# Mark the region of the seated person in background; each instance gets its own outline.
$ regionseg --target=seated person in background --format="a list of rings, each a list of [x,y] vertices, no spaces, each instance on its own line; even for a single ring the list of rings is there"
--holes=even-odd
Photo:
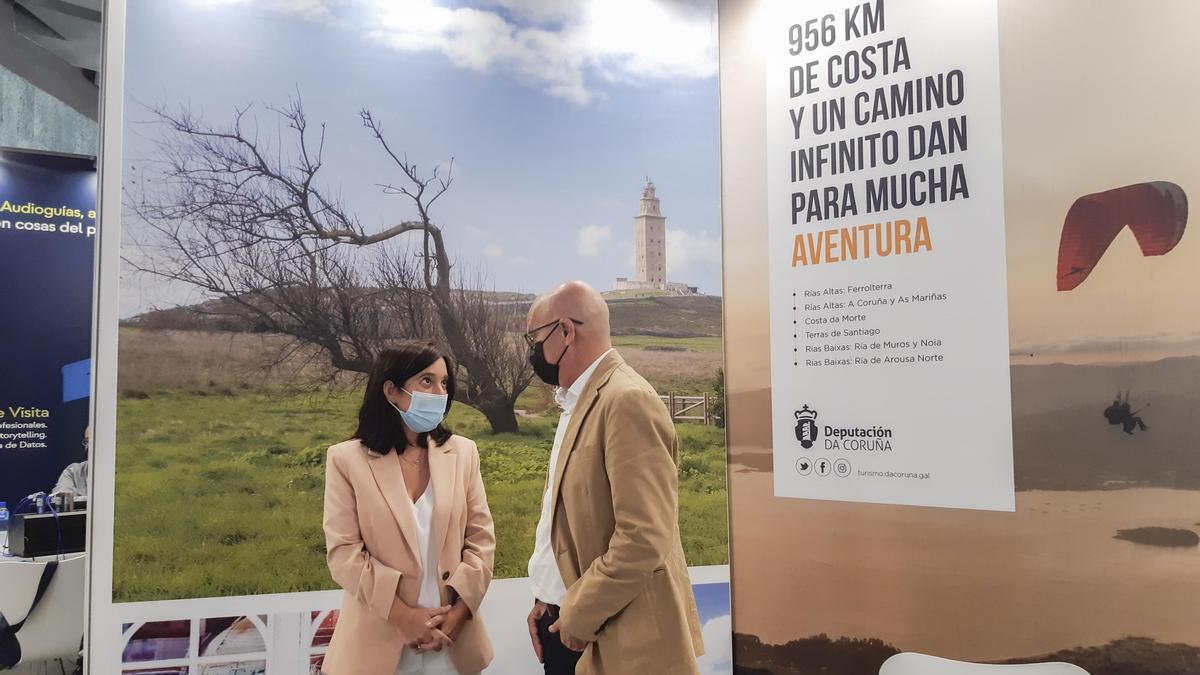
[[[88,498],[88,461],[86,457],[90,442],[90,425],[84,429],[82,444],[85,454],[85,461],[69,464],[60,475],[50,494],[70,492],[79,497]]]

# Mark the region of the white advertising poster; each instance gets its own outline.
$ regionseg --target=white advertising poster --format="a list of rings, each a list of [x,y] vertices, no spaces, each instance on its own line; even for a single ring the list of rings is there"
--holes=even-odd
[[[997,23],[995,0],[777,2],[762,29],[767,91],[769,262],[775,495],[788,497],[1010,511],[1014,509]]]

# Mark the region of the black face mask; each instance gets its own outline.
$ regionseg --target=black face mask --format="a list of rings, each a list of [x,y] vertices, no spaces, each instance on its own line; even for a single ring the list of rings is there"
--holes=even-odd
[[[549,363],[544,354],[544,340],[533,344],[529,354],[529,362],[536,375],[545,383],[554,386],[559,386],[559,365],[570,345],[566,345],[555,363]]]

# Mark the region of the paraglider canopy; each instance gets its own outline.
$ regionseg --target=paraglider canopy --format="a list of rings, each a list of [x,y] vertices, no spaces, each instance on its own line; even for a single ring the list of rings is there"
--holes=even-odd
[[[1129,226],[1144,256],[1164,255],[1175,247],[1183,235],[1187,219],[1187,198],[1182,188],[1172,182],[1157,181],[1130,185],[1080,197],[1069,209],[1062,228],[1057,265],[1057,290],[1068,291],[1079,286],[1089,275],[1121,230]]]

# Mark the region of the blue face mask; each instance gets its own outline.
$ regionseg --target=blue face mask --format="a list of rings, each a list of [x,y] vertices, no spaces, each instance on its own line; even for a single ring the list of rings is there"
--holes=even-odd
[[[448,398],[446,394],[436,395],[423,392],[410,392],[400,389],[411,396],[408,411],[402,410],[394,403],[388,401],[400,414],[405,425],[415,433],[426,433],[435,429],[444,419]]]

